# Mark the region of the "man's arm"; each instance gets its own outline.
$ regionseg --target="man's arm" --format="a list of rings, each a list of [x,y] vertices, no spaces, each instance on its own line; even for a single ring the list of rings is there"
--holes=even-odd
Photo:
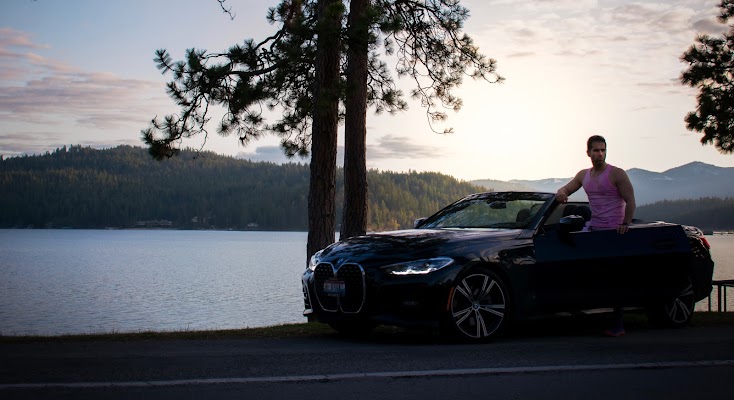
[[[564,186],[559,189],[556,194],[556,199],[559,203],[563,203],[567,202],[569,196],[576,192],[576,191],[582,187],[583,177],[584,179],[585,170],[583,170],[578,172],[574,178]]]
[[[625,171],[619,168],[616,168],[616,186],[620,195],[626,204],[624,218],[623,222],[627,224],[631,223],[636,207],[634,191],[633,187],[629,178]]]
[[[626,204],[624,214],[623,225],[618,228],[618,233],[625,233],[627,230],[629,225],[632,221],[636,207],[634,189],[628,176],[624,170],[620,168],[615,168],[615,185],[620,195]]]

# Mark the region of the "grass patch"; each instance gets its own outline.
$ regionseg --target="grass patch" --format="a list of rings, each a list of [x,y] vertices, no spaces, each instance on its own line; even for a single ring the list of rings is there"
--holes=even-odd
[[[0,335],[0,343],[58,342],[71,341],[129,341],[152,340],[210,340],[233,339],[267,339],[317,337],[337,335],[327,324],[311,322],[310,323],[288,324],[265,327],[236,329],[195,331],[189,330],[162,332],[149,331],[128,333],[105,333],[52,336],[24,335]],[[734,325],[734,312],[695,312],[691,326],[699,327]],[[546,332],[545,326],[548,332],[557,331],[559,326],[566,327],[565,331],[571,332],[575,329],[573,325],[585,326],[589,320],[578,319],[573,323],[563,318],[552,318],[533,324],[541,324],[540,332]],[[624,318],[626,328],[633,328],[648,327],[649,323],[644,313],[626,312]],[[400,335],[404,335],[405,331],[398,328],[380,326],[373,332],[381,337]]]
[[[51,336],[35,335],[0,335],[0,343],[74,341],[123,341],[146,340],[197,340],[243,338],[281,338],[325,335],[334,332],[328,325],[317,323],[305,323],[301,324],[286,324],[266,327],[199,331],[193,330],[163,331],[164,332],[148,331],[123,333],[111,332]]]
[[[695,312],[691,324],[693,326],[706,326],[729,325],[734,325],[734,312]]]

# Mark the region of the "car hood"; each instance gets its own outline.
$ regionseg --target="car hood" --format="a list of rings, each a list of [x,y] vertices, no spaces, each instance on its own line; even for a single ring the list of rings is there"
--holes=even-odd
[[[397,262],[435,257],[457,257],[464,258],[479,254],[493,247],[498,243],[516,238],[523,230],[491,229],[441,229],[437,230],[429,229],[413,229],[397,231],[376,233],[347,239],[334,243],[323,250],[320,255],[320,262],[329,262],[336,265],[348,262],[358,263],[365,267],[386,265]]]

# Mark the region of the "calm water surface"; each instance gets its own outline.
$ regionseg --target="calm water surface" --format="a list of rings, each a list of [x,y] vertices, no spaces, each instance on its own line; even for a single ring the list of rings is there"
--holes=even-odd
[[[305,321],[302,315],[303,304],[300,276],[306,265],[306,232],[254,232],[143,230],[0,230],[0,334],[53,334],[104,332],[130,332],[150,330],[220,329],[264,326]]]
[[[31,334],[53,335],[83,333],[227,329],[304,322],[300,276],[305,267],[306,232],[249,232],[144,230],[0,230],[0,335]],[[707,236],[712,246],[716,265],[715,279],[734,279],[734,235],[722,236]],[[734,311],[734,290],[729,290],[728,309]],[[708,309],[705,299],[697,305],[698,309]]]

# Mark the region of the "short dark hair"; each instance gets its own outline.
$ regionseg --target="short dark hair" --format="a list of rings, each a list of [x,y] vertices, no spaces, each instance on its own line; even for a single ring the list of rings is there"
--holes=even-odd
[[[593,143],[597,142],[601,142],[605,144],[606,147],[606,141],[604,137],[599,135],[592,135],[587,141],[587,151],[591,150]]]

